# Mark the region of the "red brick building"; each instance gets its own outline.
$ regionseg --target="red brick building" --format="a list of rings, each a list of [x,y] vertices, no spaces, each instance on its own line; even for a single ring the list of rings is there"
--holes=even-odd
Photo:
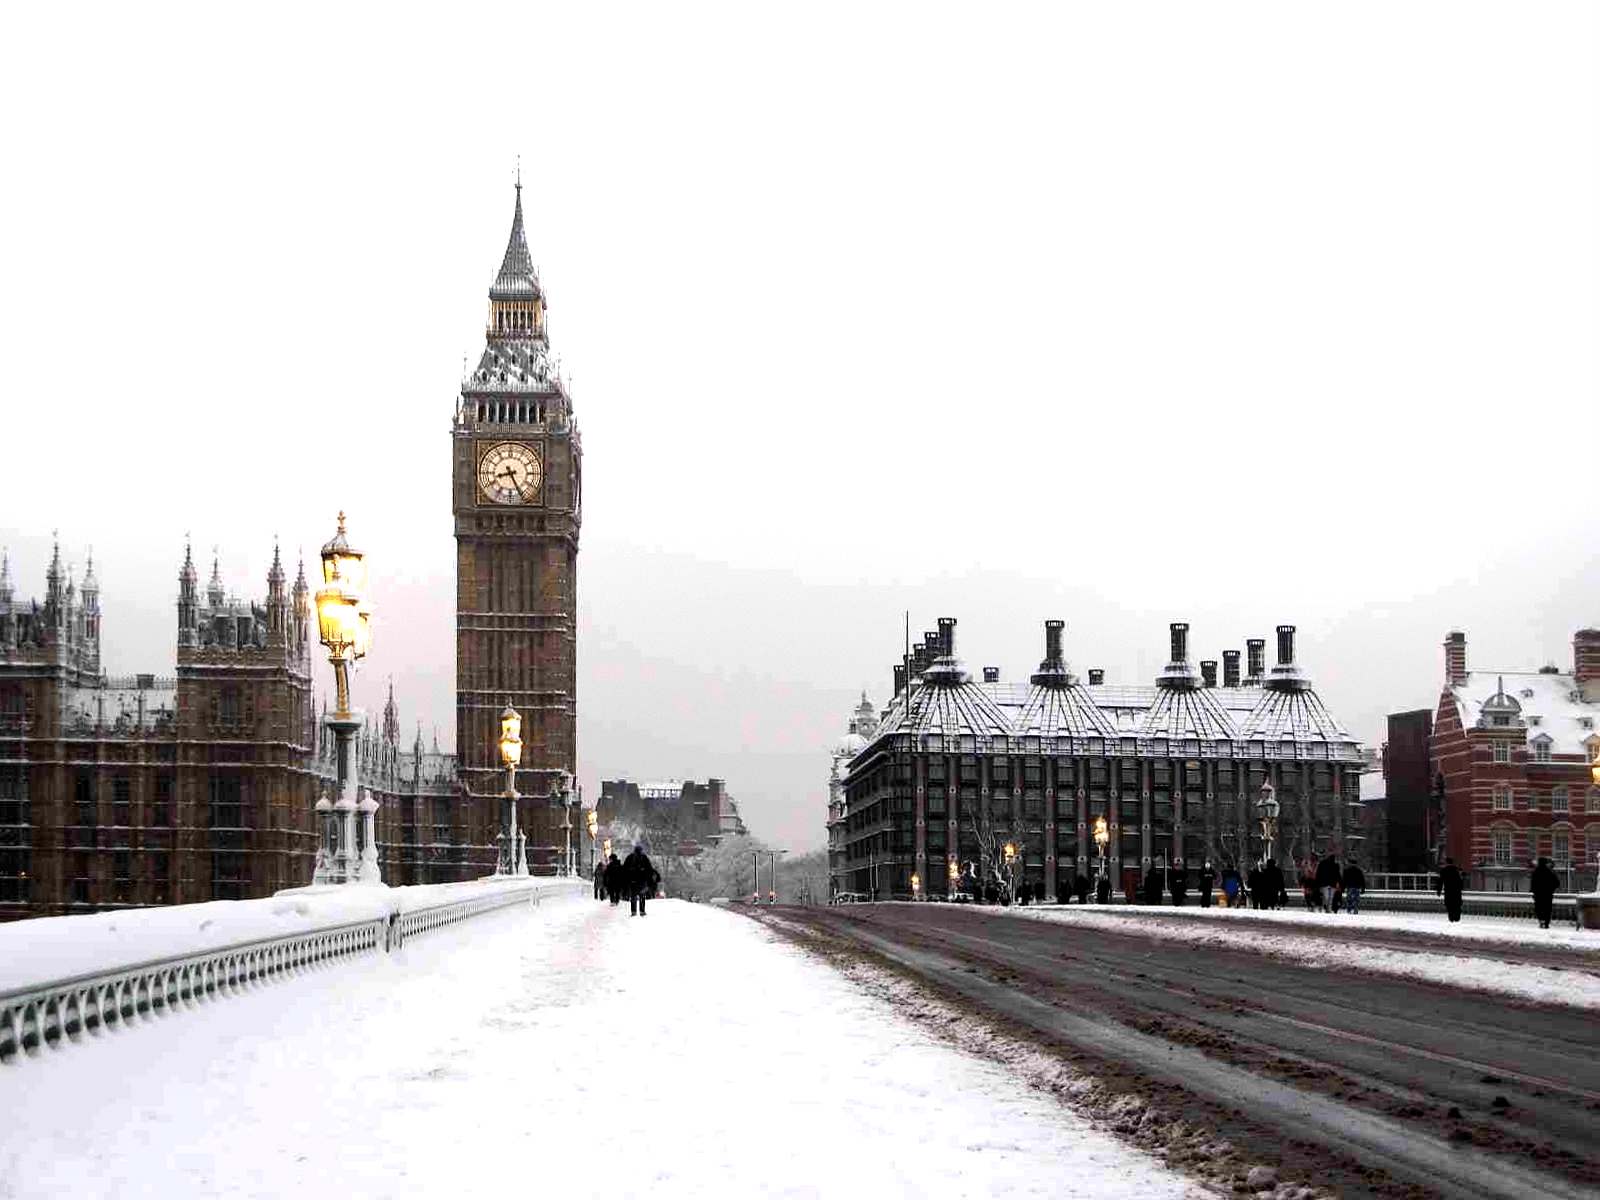
[[[1429,753],[1434,776],[1443,780],[1442,818],[1435,839],[1438,861],[1449,855],[1469,876],[1470,886],[1490,890],[1525,891],[1531,860],[1548,856],[1566,883],[1585,889],[1594,886],[1596,854],[1600,854],[1600,789],[1593,785],[1591,768],[1600,753],[1600,630],[1588,628],[1575,633],[1572,671],[1565,673],[1555,666],[1510,671],[1468,670],[1465,633],[1453,630],[1444,641],[1446,677],[1435,718]]]

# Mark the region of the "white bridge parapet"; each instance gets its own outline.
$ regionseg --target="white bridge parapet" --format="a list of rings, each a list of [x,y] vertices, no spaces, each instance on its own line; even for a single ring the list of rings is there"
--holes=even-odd
[[[16,1065],[75,1043],[359,956],[397,950],[405,941],[483,914],[519,905],[536,905],[544,892],[587,890],[588,885],[550,877],[489,877],[464,883],[390,888],[375,886],[292,889],[262,900],[207,903],[23,921],[0,925],[0,1065]]]

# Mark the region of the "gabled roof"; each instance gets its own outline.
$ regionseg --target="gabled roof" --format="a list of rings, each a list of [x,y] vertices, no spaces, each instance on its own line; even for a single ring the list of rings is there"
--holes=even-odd
[[[516,185],[516,198],[513,222],[502,264],[490,291],[490,299],[523,299],[543,296],[526,241],[521,200],[521,184],[519,179]]]

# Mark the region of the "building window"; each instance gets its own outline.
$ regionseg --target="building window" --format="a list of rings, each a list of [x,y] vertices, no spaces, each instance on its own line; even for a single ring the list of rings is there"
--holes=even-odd
[[[1496,866],[1510,866],[1512,859],[1512,835],[1510,831],[1496,829],[1493,833],[1493,861]]]
[[[1547,763],[1551,760],[1550,743],[1542,740],[1534,743],[1533,750],[1533,758],[1535,762]]]
[[[1511,807],[1511,796],[1509,788],[1497,787],[1493,789],[1492,807],[1496,811],[1509,811]]]
[[[156,904],[167,904],[169,899],[170,869],[170,857],[164,853],[157,853],[149,856],[148,864],[151,881],[151,901]]]
[[[168,827],[171,823],[170,803],[172,796],[172,776],[162,774],[155,777],[150,822],[151,826]]]
[[[1497,762],[1510,762],[1510,748],[1509,743],[1497,741],[1492,745],[1492,761]]]
[[[28,903],[31,899],[31,882],[30,878],[31,850],[27,847],[0,846],[0,903]]]
[[[214,775],[210,779],[210,828],[215,829],[240,829],[244,827],[241,781],[238,775]]]
[[[1508,714],[1493,714],[1491,717],[1491,724],[1498,727],[1505,727],[1510,725],[1510,718]]]
[[[1561,786],[1553,789],[1551,796],[1551,811],[1557,813],[1569,813],[1569,793],[1567,787]]]
[[[126,827],[131,826],[130,807],[130,781],[126,775],[118,775],[113,782],[113,826]]]
[[[1565,870],[1570,866],[1570,841],[1569,834],[1557,831],[1552,836],[1552,861],[1555,868]]]
[[[77,903],[86,904],[90,902],[89,857],[87,853],[81,851],[74,854],[73,900]]]

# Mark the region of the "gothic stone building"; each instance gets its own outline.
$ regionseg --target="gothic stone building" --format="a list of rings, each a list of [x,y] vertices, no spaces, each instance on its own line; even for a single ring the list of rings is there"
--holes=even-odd
[[[1097,862],[1095,818],[1105,816],[1110,834],[1107,865],[1119,890],[1130,891],[1143,868],[1164,862],[1249,864],[1264,853],[1254,806],[1264,781],[1271,780],[1282,808],[1275,852],[1285,862],[1323,852],[1360,858],[1359,803],[1360,747],[1323,704],[1294,655],[1294,626],[1278,626],[1278,666],[1266,671],[1263,639],[1248,640],[1248,674],[1241,679],[1239,651],[1224,651],[1224,676],[1219,685],[1214,660],[1190,664],[1187,624],[1171,625],[1171,662],[1152,685],[1113,685],[1094,669],[1086,683],[1067,670],[1062,654],[1062,621],[1045,622],[1045,658],[1026,684],[1005,684],[991,667],[980,682],[971,679],[955,657],[955,620],[945,618],[895,673],[895,695],[843,776],[843,801],[829,819],[833,890],[909,897],[911,874],[919,874],[926,895],[946,895],[950,861],[987,871],[994,847],[1011,841],[1020,851],[1021,875],[1053,896],[1079,871],[1093,877]]]
[[[254,898],[310,882],[317,845],[312,806],[336,776],[333,740],[313,710],[313,670],[326,664],[311,642],[313,619],[303,567],[291,587],[275,550],[263,603],[228,596],[216,564],[203,591],[189,552],[178,576],[176,659],[172,673],[112,678],[102,673],[100,592],[91,561],[80,589],[62,567],[58,544],[48,567],[44,601],[16,599],[9,558],[0,558],[0,919],[220,899]],[[376,798],[380,867],[389,883],[450,881],[479,873],[451,756],[422,750],[420,732],[408,753],[399,746],[398,717],[392,690],[382,720],[357,735],[358,783]]]
[[[637,826],[645,832],[656,831],[676,840],[675,852],[681,855],[692,855],[709,846],[716,846],[724,837],[747,835],[737,804],[722,779],[710,778],[703,784],[693,781],[669,780],[637,782],[621,779],[603,781],[601,795],[596,807],[598,825],[609,828],[614,822]]]
[[[563,804],[570,806],[576,761],[576,580],[581,507],[581,441],[568,391],[549,355],[546,300],[526,243],[519,180],[511,232],[502,265],[490,289],[485,349],[461,387],[452,430],[453,508],[457,556],[457,770],[473,816],[472,838],[491,847],[480,866],[492,872],[494,831],[505,775],[498,751],[500,713],[509,702],[522,714],[523,759],[516,775],[519,828],[526,832],[528,864],[535,873],[559,864],[563,850]]]
[[[1600,854],[1600,789],[1594,786],[1590,769],[1600,754],[1600,629],[1584,629],[1574,634],[1572,669],[1468,670],[1466,633],[1452,630],[1445,640],[1445,681],[1434,719],[1430,748],[1433,776],[1442,786],[1442,826],[1439,857],[1452,856],[1476,889],[1525,891],[1531,860],[1546,856],[1572,885],[1584,890],[1594,885],[1596,856]]]

